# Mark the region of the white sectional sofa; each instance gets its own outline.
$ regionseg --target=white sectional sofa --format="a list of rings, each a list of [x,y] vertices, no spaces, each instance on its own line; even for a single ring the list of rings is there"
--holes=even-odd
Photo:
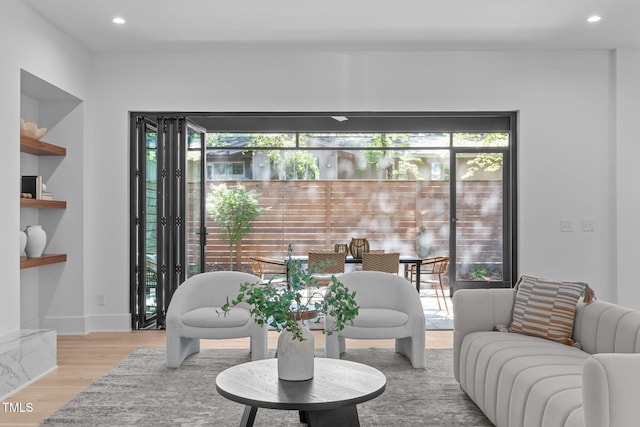
[[[454,374],[462,388],[495,426],[502,427],[635,427],[640,426],[640,354],[627,354],[640,352],[640,312],[605,302],[577,303],[572,339],[581,344],[583,350],[542,338],[519,334],[493,331],[497,324],[510,325],[515,295],[515,289],[484,289],[479,290],[457,290],[454,295]]]

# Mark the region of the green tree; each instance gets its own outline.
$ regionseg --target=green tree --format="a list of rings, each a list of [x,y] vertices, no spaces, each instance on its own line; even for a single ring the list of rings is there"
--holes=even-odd
[[[411,175],[415,179],[424,179],[418,166],[423,166],[424,162],[412,152],[408,151],[398,152],[387,149],[394,146],[409,147],[409,135],[405,134],[392,134],[381,133],[372,135],[371,146],[385,148],[381,150],[366,150],[367,164],[374,170],[388,170],[386,179],[393,178],[397,179],[403,177],[407,178]]]
[[[308,151],[297,150],[295,151],[289,151],[284,154],[285,163],[284,164],[284,172],[286,179],[297,179],[314,180],[319,178],[319,169],[316,156],[312,153]]]
[[[271,165],[274,167],[277,178],[314,180],[319,178],[319,169],[316,156],[311,152],[304,150],[285,151],[279,150],[266,150],[265,153],[268,157]],[[262,134],[252,138],[252,145],[256,147],[266,148],[273,147],[295,147],[295,142],[292,138],[296,139],[294,134]],[[300,145],[304,145],[307,137],[306,133],[298,135]]]
[[[455,135],[455,145],[460,146],[474,146],[495,147],[508,145],[508,133],[464,133]],[[476,173],[481,171],[490,172],[495,172],[501,170],[503,163],[503,153],[482,153],[467,162],[467,170],[461,179],[468,179],[473,177]]]
[[[272,147],[276,148],[287,147],[295,147],[295,134],[261,134],[253,137],[252,140],[252,147],[268,148]],[[266,150],[265,152],[271,163],[278,164],[280,161],[280,150]]]
[[[223,235],[223,239],[229,244],[230,269],[233,269],[233,248],[244,236],[251,232],[253,227],[253,223],[259,216],[263,212],[269,208],[259,207],[259,194],[251,190],[247,190],[242,184],[237,184],[232,188],[228,188],[225,183],[217,186],[211,184],[210,191],[207,196],[207,211],[210,216],[218,225]]]
[[[503,163],[503,155],[500,153],[482,153],[467,162],[467,170],[461,178],[464,179],[470,179],[478,172],[482,171],[489,172],[496,172],[501,170]]]
[[[424,179],[423,175],[420,171],[420,166],[424,166],[424,161],[420,158],[415,156],[415,153],[409,151],[405,151],[398,154],[397,159],[397,168],[392,172],[395,179],[408,179],[411,175],[415,180],[420,180]]]

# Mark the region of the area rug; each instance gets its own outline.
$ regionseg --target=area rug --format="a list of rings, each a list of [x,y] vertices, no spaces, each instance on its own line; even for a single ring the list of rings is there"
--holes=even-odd
[[[244,407],[219,395],[215,389],[215,376],[230,366],[249,361],[249,353],[243,350],[207,349],[189,358],[177,369],[166,369],[164,349],[137,349],[106,374],[39,425],[44,426],[234,426],[238,426]],[[427,369],[412,369],[409,360],[390,349],[372,349],[349,349],[342,358],[367,364],[380,370],[387,376],[387,388],[381,396],[357,406],[361,426],[413,426],[442,427],[455,426],[472,427],[491,426],[491,424],[460,388],[453,376],[451,349],[431,349],[427,351]],[[300,426],[297,411],[258,409],[254,426]]]

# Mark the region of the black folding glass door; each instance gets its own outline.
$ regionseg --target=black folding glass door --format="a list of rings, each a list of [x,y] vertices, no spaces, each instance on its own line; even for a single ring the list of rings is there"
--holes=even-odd
[[[131,148],[131,246],[131,293],[130,300],[133,330],[155,326],[164,328],[166,312],[173,292],[187,276],[201,271],[203,246],[200,240],[203,234],[201,209],[190,209],[188,218],[185,214],[187,204],[194,206],[202,205],[202,153],[203,132],[189,125],[184,118],[157,116],[144,116],[132,115]],[[195,245],[197,250],[187,250]]]

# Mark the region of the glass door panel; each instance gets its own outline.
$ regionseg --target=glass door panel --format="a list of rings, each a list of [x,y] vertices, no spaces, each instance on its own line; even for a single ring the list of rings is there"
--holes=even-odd
[[[157,261],[158,254],[157,249],[157,176],[157,133],[155,127],[146,126],[145,133],[145,169],[146,173],[145,180],[145,219],[144,223],[145,229],[145,281],[144,292],[140,293],[144,296],[144,309],[140,312],[145,314],[144,324],[151,322],[157,316],[157,278],[158,274]]]
[[[504,268],[505,253],[504,242],[505,195],[504,174],[505,153],[501,152],[458,152],[455,156],[455,211],[452,218],[455,240],[455,288],[502,286],[506,276]]]
[[[159,276],[158,259],[158,223],[157,219],[158,195],[158,176],[157,172],[158,158],[158,144],[157,123],[153,120],[141,117],[134,117],[135,126],[132,130],[132,159],[131,163],[132,171],[131,204],[132,208],[131,227],[131,294],[130,299],[132,318],[132,329],[138,329],[147,328],[156,322],[158,314],[158,280]]]
[[[205,130],[200,128],[189,122],[187,126],[186,187],[186,234],[187,278],[204,271],[204,256],[206,241],[206,229],[203,222],[204,212],[203,184],[204,180],[203,156],[205,141]]]

